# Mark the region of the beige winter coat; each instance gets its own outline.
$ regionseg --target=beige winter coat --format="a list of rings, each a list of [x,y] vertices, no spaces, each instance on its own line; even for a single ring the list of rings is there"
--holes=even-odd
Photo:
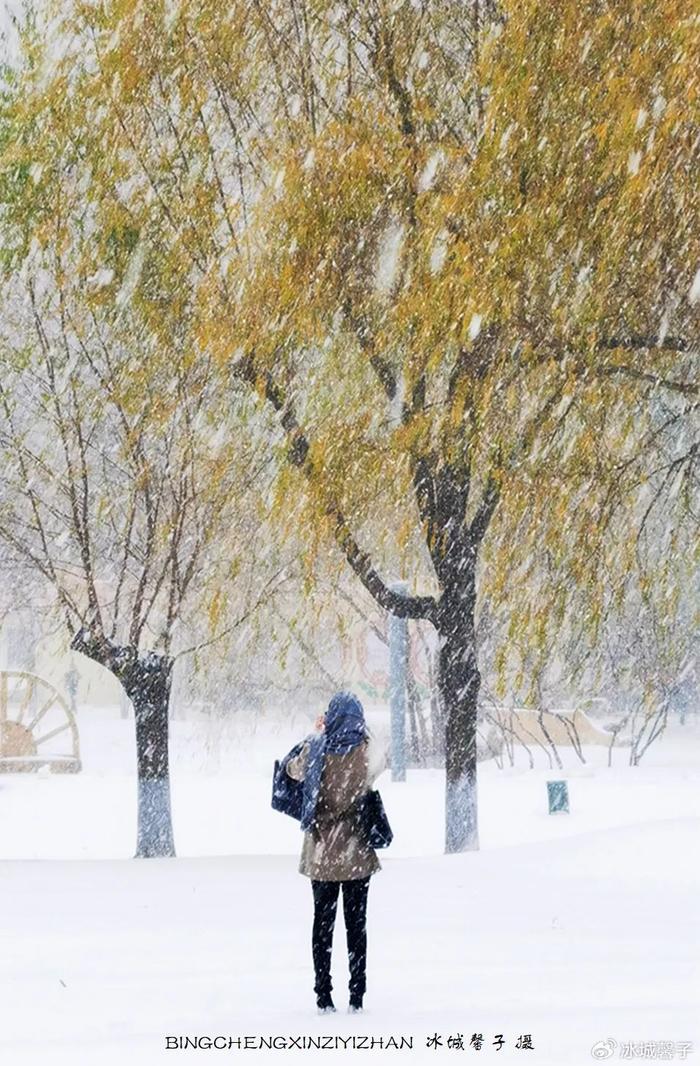
[[[370,737],[346,754],[326,754],[316,809],[315,823],[311,830],[305,832],[298,872],[315,880],[341,881],[365,878],[382,868],[374,850],[365,843],[358,821],[358,805],[362,797],[385,767],[387,758],[374,739]],[[296,780],[304,780],[308,761],[309,745],[308,739],[299,755],[287,763],[287,773]]]

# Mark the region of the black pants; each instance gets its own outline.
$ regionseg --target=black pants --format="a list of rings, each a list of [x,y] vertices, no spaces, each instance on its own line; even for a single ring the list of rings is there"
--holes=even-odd
[[[370,877],[343,881],[311,881],[314,899],[314,915],[312,945],[315,974],[315,991],[317,996],[330,994],[332,987],[330,968],[333,936],[339,892],[342,885],[344,919],[346,931],[350,975],[349,986],[350,996],[363,997],[366,987],[366,952],[367,948],[366,921],[367,897]]]

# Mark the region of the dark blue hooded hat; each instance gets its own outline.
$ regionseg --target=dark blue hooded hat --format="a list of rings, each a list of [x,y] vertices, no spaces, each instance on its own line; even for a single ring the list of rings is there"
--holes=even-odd
[[[325,731],[311,740],[308,763],[304,781],[301,819],[300,824],[302,830],[306,831],[313,825],[326,752],[334,754],[346,754],[363,741],[367,734],[362,704],[353,694],[346,692],[339,692],[331,699],[325,717]]]

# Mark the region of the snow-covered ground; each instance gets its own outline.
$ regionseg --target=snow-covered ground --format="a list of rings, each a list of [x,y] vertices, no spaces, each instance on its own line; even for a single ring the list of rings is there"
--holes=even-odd
[[[405,783],[392,783],[387,772],[378,781],[396,836],[369,888],[367,1011],[358,1017],[345,1014],[347,973],[342,916],[338,915],[333,964],[337,1015],[315,1015],[310,944],[312,905],[309,882],[296,872],[301,839],[298,824],[270,809],[271,763],[310,727],[312,716],[221,724],[201,720],[173,723],[173,811],[178,860],[133,860],[135,812],[133,724],[112,711],[82,710],[79,719],[85,771],[76,776],[0,775],[0,1062],[11,1064],[142,1064],[201,1059],[206,1050],[166,1050],[166,1036],[297,1038],[307,1036],[413,1038],[413,1049],[278,1050],[210,1049],[215,1061],[235,1055],[260,1063],[325,1054],[352,1062],[364,1052],[409,1064],[448,1061],[529,1062],[554,1066],[591,1062],[612,1048],[610,1059],[672,1056],[700,1062],[700,734],[695,724],[674,725],[637,768],[626,766],[626,749],[619,750],[610,769],[604,749],[587,749],[585,766],[569,753],[565,770],[480,767],[481,852],[457,856],[442,855],[442,772],[411,770]],[[565,776],[570,782],[571,814],[548,816],[545,780]],[[448,1038],[462,1034],[465,1048],[448,1047]],[[529,1033],[534,1051],[513,1046]],[[468,1046],[473,1034],[483,1034],[482,1050]],[[426,1046],[437,1033],[443,1046]]]

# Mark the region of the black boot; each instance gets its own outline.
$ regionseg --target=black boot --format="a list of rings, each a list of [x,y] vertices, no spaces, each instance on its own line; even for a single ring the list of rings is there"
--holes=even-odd
[[[350,996],[348,1012],[351,1013],[358,1013],[363,1011],[363,997],[357,994],[353,994]]]
[[[335,1012],[336,1010],[332,1000],[330,992],[317,995],[317,1002],[318,1012],[323,1014],[328,1013]]]

